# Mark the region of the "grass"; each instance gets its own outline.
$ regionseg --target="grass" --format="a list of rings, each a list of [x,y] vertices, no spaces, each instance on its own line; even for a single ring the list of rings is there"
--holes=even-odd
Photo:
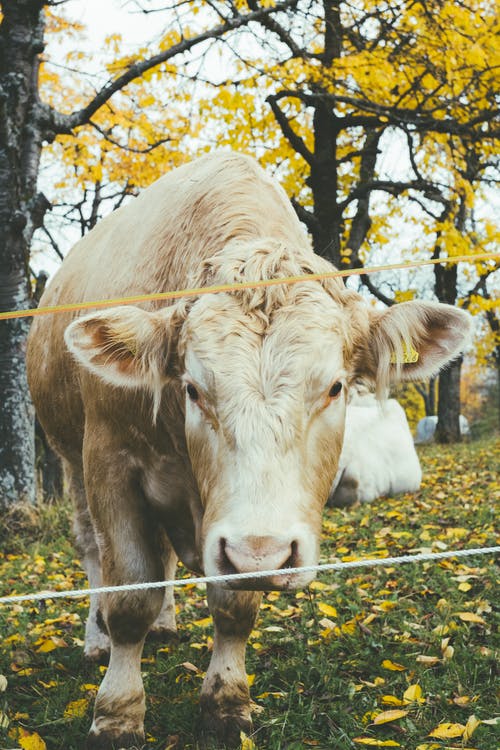
[[[479,557],[324,574],[305,591],[288,594],[265,594],[260,619],[249,641],[247,666],[256,707],[254,735],[243,743],[244,750],[302,750],[309,747],[338,750],[376,746],[418,750],[459,749],[497,750],[496,702],[498,655],[495,651],[495,603],[499,601],[492,555]],[[321,562],[358,557],[398,555],[410,550],[479,547],[495,544],[495,511],[498,517],[500,447],[498,438],[450,447],[422,447],[421,454],[425,480],[419,493],[380,500],[370,506],[326,512]],[[51,600],[37,605],[0,606],[0,672],[8,681],[0,696],[0,750],[23,747],[32,750],[76,750],[82,747],[91,720],[92,702],[104,668],[84,663],[81,646],[87,601]],[[199,689],[210,657],[211,633],[203,587],[194,585],[178,591],[180,644],[173,645],[146,644],[143,667],[148,704],[146,723],[148,746],[157,750],[197,749],[196,729]],[[0,542],[5,552],[0,557],[2,593],[84,587],[84,578],[71,543],[68,505],[57,504],[8,518]]]

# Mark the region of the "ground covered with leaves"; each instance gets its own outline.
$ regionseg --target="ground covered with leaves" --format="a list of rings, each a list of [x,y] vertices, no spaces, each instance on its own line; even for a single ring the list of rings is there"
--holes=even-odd
[[[499,601],[494,558],[491,554],[463,559],[377,567],[323,574],[305,591],[289,594],[268,593],[264,597],[260,619],[249,641],[247,665],[255,709],[253,736],[242,738],[242,750],[299,750],[310,747],[332,750],[371,747],[399,747],[405,750],[496,750],[498,746],[498,652],[494,652],[498,624],[493,605]],[[426,447],[420,450],[425,479],[421,491],[348,510],[326,511],[321,562],[393,556],[407,552],[452,550],[498,544],[494,523],[498,517],[500,445],[498,439],[446,448]],[[92,703],[105,667],[85,663],[81,650],[87,601],[58,599],[39,604],[0,605],[0,750],[80,750],[91,721]],[[202,585],[177,589],[179,644],[146,644],[142,669],[147,693],[147,746],[159,750],[197,749],[196,726],[199,692],[212,647],[211,624]],[[71,542],[68,506],[60,504],[39,511],[36,519],[12,521],[2,535],[0,561],[1,594],[84,587],[85,580]]]

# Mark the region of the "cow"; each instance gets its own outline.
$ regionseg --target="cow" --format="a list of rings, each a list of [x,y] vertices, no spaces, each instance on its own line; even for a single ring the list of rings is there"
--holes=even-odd
[[[431,443],[434,439],[438,418],[436,415],[432,415],[421,418],[417,425],[415,444]],[[459,417],[459,425],[460,435],[467,438],[470,434],[470,429],[468,420],[464,415],[460,414]]]
[[[383,392],[391,381],[431,376],[464,348],[470,327],[467,314],[450,306],[411,300],[379,312],[335,277],[285,283],[287,277],[332,273],[333,265],[313,253],[307,236],[283,190],[252,158],[231,152],[215,152],[168,173],[125,206],[105,218],[71,250],[41,299],[41,306],[82,303],[176,290],[222,286],[218,293],[195,293],[180,299],[36,316],[30,332],[27,361],[31,391],[39,419],[55,450],[62,456],[75,506],[75,533],[90,586],[160,581],[173,575],[176,555],[189,570],[209,576],[279,570],[282,574],[207,585],[207,598],[214,624],[214,651],[200,692],[203,730],[230,744],[238,743],[240,731],[251,729],[249,690],[245,673],[245,644],[256,619],[262,590],[293,590],[307,585],[314,573],[285,571],[317,563],[322,510],[337,469],[342,444],[347,394],[351,383],[362,378]],[[101,749],[139,747],[144,739],[145,699],[140,667],[144,638],[152,628],[167,634],[175,628],[171,595],[152,589],[92,596],[86,631],[86,654],[97,658],[110,644],[109,666],[96,697],[88,748]]]
[[[358,502],[366,503],[385,495],[392,495],[403,492],[414,492],[419,489],[422,476],[419,460],[404,410],[397,400],[392,398],[380,402],[370,393],[359,394],[355,393],[347,405],[344,440],[336,476],[329,495],[328,505],[340,507],[348,506]]]

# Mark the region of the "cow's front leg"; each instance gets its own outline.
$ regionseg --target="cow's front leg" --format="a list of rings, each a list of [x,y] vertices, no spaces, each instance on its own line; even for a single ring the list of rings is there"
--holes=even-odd
[[[110,637],[111,646],[109,665],[97,695],[94,710],[94,718],[90,731],[87,746],[88,750],[125,750],[142,747],[144,739],[145,696],[141,673],[141,659],[144,641],[147,633],[161,610],[164,592],[160,589],[107,594],[103,597],[105,605],[105,618]],[[131,558],[129,575],[112,583],[142,580],[154,580],[159,578],[159,568],[145,566],[139,576],[137,568],[145,562],[136,553],[134,562]],[[111,582],[103,564],[103,571],[106,583]],[[130,544],[125,554],[130,558],[132,551]]]
[[[164,597],[163,588],[109,593],[101,597],[104,618],[110,639],[110,659],[108,668],[96,698],[93,723],[90,730],[87,747],[91,750],[128,750],[142,747],[144,740],[145,697],[141,674],[141,657],[145,637],[160,612]],[[88,493],[99,547],[104,585],[115,585],[162,580],[164,572],[158,528],[135,484],[131,482],[122,481],[120,495],[102,481],[95,485],[100,491],[99,501],[92,490]],[[93,463],[94,476],[99,479],[101,474]],[[126,481],[126,470],[117,476]]]
[[[202,721],[204,729],[228,745],[240,746],[240,730],[250,731],[252,726],[250,711],[250,696],[245,667],[245,650],[247,641],[255,622],[262,594],[258,592],[231,591],[216,585],[207,585],[208,604],[214,621],[214,641],[212,657],[203,684],[201,696]]]

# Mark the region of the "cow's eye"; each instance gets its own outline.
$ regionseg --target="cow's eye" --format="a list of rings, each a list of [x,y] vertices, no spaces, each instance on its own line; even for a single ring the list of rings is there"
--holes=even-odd
[[[191,401],[195,402],[199,400],[199,394],[197,390],[193,384],[189,383],[188,383],[186,387],[186,390],[189,397]]]
[[[333,384],[329,392],[329,397],[332,398],[337,398],[341,392],[342,388],[342,384],[339,380],[337,382]]]

